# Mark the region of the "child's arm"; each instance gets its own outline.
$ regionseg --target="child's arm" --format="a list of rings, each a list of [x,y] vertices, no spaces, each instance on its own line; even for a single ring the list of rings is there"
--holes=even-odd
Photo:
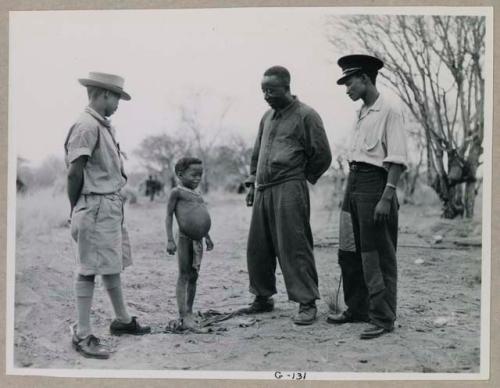
[[[214,246],[214,244],[210,237],[208,233],[207,234],[205,237],[206,247],[207,251],[213,250]]]
[[[166,225],[167,241],[167,253],[171,255],[175,254],[177,248],[174,240],[173,233],[173,218],[178,198],[178,190],[173,189],[170,194],[167,205]]]

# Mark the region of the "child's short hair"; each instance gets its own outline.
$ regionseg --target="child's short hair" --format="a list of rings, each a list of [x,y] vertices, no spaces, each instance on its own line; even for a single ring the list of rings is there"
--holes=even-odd
[[[196,164],[202,164],[202,162],[200,159],[193,157],[183,157],[177,161],[174,168],[176,175],[178,175],[183,172],[187,170],[191,165]]]

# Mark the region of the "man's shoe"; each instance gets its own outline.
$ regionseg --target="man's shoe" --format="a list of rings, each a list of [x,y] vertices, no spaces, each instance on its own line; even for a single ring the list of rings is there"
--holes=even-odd
[[[113,320],[110,326],[110,333],[117,336],[125,334],[136,335],[142,335],[151,333],[151,328],[148,326],[141,326],[137,321],[137,317],[133,316],[131,322],[127,323],[124,323],[117,320]]]
[[[274,307],[274,300],[270,297],[268,297],[256,296],[254,300],[248,308],[245,308],[241,310],[242,313],[249,314],[253,314],[269,312],[273,311]]]
[[[317,310],[315,302],[308,304],[300,304],[298,314],[294,316],[293,321],[296,325],[309,325],[313,323],[316,319]]]
[[[368,322],[370,318],[366,317],[361,317],[355,316],[347,310],[343,312],[338,314],[329,314],[327,318],[327,322],[333,324],[342,324],[346,323],[363,322]]]
[[[388,329],[372,324],[372,325],[361,333],[360,338],[361,339],[371,339],[376,338],[386,333],[392,332],[393,328],[389,329]]]
[[[99,338],[98,338],[91,334],[83,338],[79,338],[76,333],[76,324],[70,327],[72,335],[72,345],[75,350],[86,358],[107,359],[110,357],[109,350],[105,346],[101,344]]]

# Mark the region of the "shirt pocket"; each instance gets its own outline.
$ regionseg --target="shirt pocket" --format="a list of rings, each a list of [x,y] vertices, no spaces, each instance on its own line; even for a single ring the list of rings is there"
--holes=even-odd
[[[381,141],[381,132],[378,128],[374,129],[370,128],[364,135],[363,144],[363,150],[369,153],[372,153],[376,151],[377,147]]]

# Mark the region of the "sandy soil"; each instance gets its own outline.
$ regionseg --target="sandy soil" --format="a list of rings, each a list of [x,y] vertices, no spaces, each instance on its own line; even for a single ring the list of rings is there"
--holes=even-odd
[[[480,355],[481,248],[473,245],[481,239],[479,222],[447,221],[439,219],[439,209],[402,207],[400,212],[399,283],[399,308],[395,331],[378,339],[364,341],[357,339],[365,324],[335,326],[325,323],[330,304],[334,300],[340,273],[336,262],[338,209],[313,191],[312,223],[315,240],[315,252],[320,282],[319,319],[313,326],[296,327],[290,319],[298,307],[287,299],[282,277],[279,271],[275,311],[257,316],[257,321],[246,328],[249,319],[237,317],[217,324],[227,330],[206,334],[166,334],[162,332],[168,321],[176,318],[175,285],[177,270],[176,258],[165,254],[164,222],[165,204],[158,201],[151,203],[141,198],[138,204],[127,205],[126,211],[136,264],[124,272],[123,279],[125,296],[131,312],[153,327],[153,334],[141,337],[112,337],[107,330],[113,316],[111,306],[101,283],[96,289],[92,322],[96,332],[114,351],[110,360],[101,361],[82,358],[71,347],[68,327],[75,319],[73,296],[73,249],[67,228],[63,226],[43,229],[36,233],[19,232],[17,242],[15,303],[15,367],[90,369],[235,370],[254,371],[295,370],[344,372],[479,372]],[[245,247],[251,210],[244,206],[244,196],[226,194],[222,197],[208,196],[213,224],[211,235],[215,243],[215,250],[204,255],[194,309],[205,311],[209,309],[230,312],[248,304],[252,299],[247,290]],[[454,243],[456,239],[474,244],[461,247]]]

